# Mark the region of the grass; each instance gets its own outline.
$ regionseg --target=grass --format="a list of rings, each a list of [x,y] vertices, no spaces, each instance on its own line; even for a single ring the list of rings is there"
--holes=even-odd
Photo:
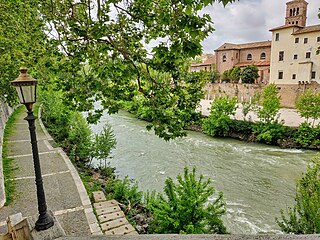
[[[12,158],[8,158],[8,147],[7,142],[10,135],[12,135],[14,127],[14,123],[15,123],[19,115],[20,114],[25,110],[25,106],[20,106],[15,110],[9,118],[6,124],[3,137],[2,159],[3,163],[3,167],[4,183],[5,187],[6,201],[5,205],[9,205],[13,201],[15,192],[15,183],[12,179],[14,176],[14,172],[17,168],[14,165],[14,161]]]

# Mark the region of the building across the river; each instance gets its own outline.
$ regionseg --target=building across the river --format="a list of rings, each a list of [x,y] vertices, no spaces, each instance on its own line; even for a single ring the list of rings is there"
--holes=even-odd
[[[215,59],[209,62],[203,61],[200,63],[191,64],[190,71],[211,70],[210,64],[215,63],[215,67],[221,75],[225,71],[237,66],[242,67],[253,64],[258,67],[260,77],[255,82],[262,84],[275,83],[279,85],[286,84],[307,84],[313,82],[320,83],[320,55],[315,54],[320,46],[320,25],[306,26],[307,14],[307,9],[308,3],[304,0],[294,0],[286,3],[287,7],[286,10],[285,25],[271,29],[272,35],[272,41],[257,42],[241,44],[225,43],[215,50]]]
[[[304,0],[295,0],[293,1],[287,2],[286,16],[284,25],[270,30],[272,32],[271,57],[271,65],[270,82],[278,84],[307,84],[313,82],[320,83],[320,55],[316,54],[317,50],[320,45],[320,25],[306,26],[307,14],[307,7],[308,3]]]

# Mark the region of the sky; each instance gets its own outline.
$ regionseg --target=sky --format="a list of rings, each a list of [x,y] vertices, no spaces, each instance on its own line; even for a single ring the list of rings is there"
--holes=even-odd
[[[271,33],[269,30],[276,27],[284,25],[285,21],[286,2],[290,0],[240,0],[225,7],[221,4],[216,3],[211,6],[206,7],[203,11],[211,16],[215,30],[214,32],[210,34],[202,44],[204,53],[214,53],[214,50],[221,46],[224,43],[246,43],[250,42],[271,40]],[[320,0],[307,0],[308,4],[307,21],[307,26],[312,25],[320,24],[320,20],[317,17],[320,6]]]

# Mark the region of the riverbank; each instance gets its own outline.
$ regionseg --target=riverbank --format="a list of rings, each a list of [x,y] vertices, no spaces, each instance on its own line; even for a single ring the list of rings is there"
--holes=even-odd
[[[279,121],[283,121],[285,126],[292,127],[297,127],[302,123],[306,121],[306,119],[301,117],[298,113],[296,109],[285,108],[281,108],[279,112]],[[211,103],[214,100],[201,100],[200,105],[198,111],[201,111],[202,115],[206,117],[210,115],[210,111]],[[238,104],[238,107],[233,118],[236,120],[244,120],[243,108],[242,104]],[[247,115],[245,119],[249,121],[256,122],[259,120],[256,113],[252,111],[250,111]],[[320,120],[315,120],[315,125],[319,124]],[[311,119],[309,122],[312,123]]]

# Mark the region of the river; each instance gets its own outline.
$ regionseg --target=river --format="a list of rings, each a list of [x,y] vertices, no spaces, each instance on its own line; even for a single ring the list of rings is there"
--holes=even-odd
[[[260,144],[253,144],[230,139],[213,138],[197,132],[188,132],[188,137],[166,142],[154,135],[153,131],[147,131],[145,127],[146,123],[135,118],[128,113],[122,111],[115,115],[104,114],[99,124],[92,126],[94,132],[98,133],[106,122],[111,124],[116,135],[117,141],[117,146],[113,153],[109,163],[117,169],[117,173],[121,178],[126,175],[138,181],[141,190],[153,190],[162,191],[165,179],[169,177],[175,178],[178,173],[182,173],[185,166],[197,166],[197,172],[212,179],[215,190],[224,192],[224,198],[227,203],[227,213],[223,218],[225,224],[231,233],[236,234],[278,233],[281,232],[275,221],[275,217],[279,217],[279,210],[293,205],[295,192],[296,182],[306,168],[306,164],[315,156],[316,152],[291,149],[282,149]]]

